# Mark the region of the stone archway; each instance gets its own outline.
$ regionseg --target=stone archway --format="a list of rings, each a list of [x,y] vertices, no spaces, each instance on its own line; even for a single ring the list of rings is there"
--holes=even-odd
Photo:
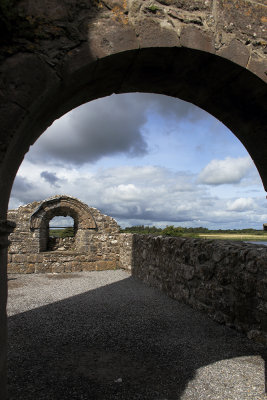
[[[52,218],[56,216],[69,216],[73,218],[75,235],[77,239],[76,249],[79,250],[79,241],[83,236],[83,230],[97,230],[97,226],[88,206],[74,198],[67,196],[56,196],[42,202],[32,214],[30,220],[30,229],[35,232],[35,235],[39,242],[39,251],[46,251],[49,234],[49,223]]]
[[[12,183],[24,155],[32,144],[54,120],[73,108],[91,100],[115,93],[139,92],[151,92],[173,96],[191,102],[209,112],[229,127],[244,145],[254,161],[266,189],[267,179],[266,134],[265,116],[267,112],[266,76],[267,64],[265,51],[266,43],[266,6],[263,1],[238,0],[233,4],[227,0],[188,1],[182,0],[178,7],[174,1],[161,2],[151,9],[149,1],[136,0],[131,2],[108,0],[96,0],[87,5],[76,0],[68,4],[57,1],[31,1],[25,4],[22,0],[4,12],[6,40],[3,44],[0,70],[1,82],[1,128],[0,177],[1,187],[0,212],[4,219]]]
[[[8,273],[42,273],[73,272],[115,269],[120,268],[127,258],[127,244],[125,240],[126,234],[120,234],[118,224],[113,218],[103,214],[95,208],[89,206],[76,198],[64,195],[58,195],[42,201],[30,203],[13,210],[8,210],[8,218],[16,223],[16,228],[10,236],[10,242],[8,260]],[[55,216],[65,216],[70,215],[74,221],[75,241],[71,242],[71,246],[57,248],[52,254],[48,246],[49,234],[49,221]]]
[[[0,106],[1,113],[0,154],[0,213],[1,221],[0,322],[0,340],[1,344],[0,363],[0,396],[5,399],[6,317],[6,238],[13,226],[6,221],[7,204],[14,177],[25,154],[34,142],[54,120],[73,108],[88,101],[114,93],[139,92],[151,92],[169,95],[194,103],[212,114],[230,128],[247,149],[260,173],[265,188],[267,188],[267,143],[266,126],[267,104],[267,63],[265,50],[266,44],[266,5],[264,1],[233,0],[181,1],[157,1],[153,8],[149,1],[131,1],[97,0],[87,3],[76,0],[71,2],[51,1],[28,1],[20,0],[14,4],[10,1],[1,6],[1,11]]]

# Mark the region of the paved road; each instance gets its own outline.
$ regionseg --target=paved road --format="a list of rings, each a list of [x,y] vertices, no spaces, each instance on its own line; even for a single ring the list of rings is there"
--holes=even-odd
[[[168,298],[164,294],[137,281],[123,270],[57,275],[9,275],[9,400],[62,400],[66,399],[121,400],[267,400],[264,392],[266,349],[253,343],[237,332],[217,324],[204,315]]]

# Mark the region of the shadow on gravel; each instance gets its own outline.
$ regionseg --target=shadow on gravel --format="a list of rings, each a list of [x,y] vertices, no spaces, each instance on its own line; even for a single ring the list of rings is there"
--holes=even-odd
[[[187,385],[195,376],[197,369],[220,360],[259,354],[266,360],[266,352],[259,346],[254,345],[239,333],[215,323],[203,315],[151,288],[144,288],[143,284],[130,277],[118,282],[57,302],[13,316],[9,318],[9,399],[23,400],[38,399],[64,400],[87,399],[124,399],[175,400],[180,399]]]

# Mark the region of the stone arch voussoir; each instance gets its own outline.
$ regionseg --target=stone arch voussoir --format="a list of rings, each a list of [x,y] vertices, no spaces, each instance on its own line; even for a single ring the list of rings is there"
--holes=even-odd
[[[47,224],[53,217],[58,216],[71,216],[74,220],[74,224],[77,229],[97,229],[96,223],[87,205],[72,197],[64,196],[57,196],[46,200],[41,203],[31,216],[30,221],[30,229],[40,229],[43,224]]]

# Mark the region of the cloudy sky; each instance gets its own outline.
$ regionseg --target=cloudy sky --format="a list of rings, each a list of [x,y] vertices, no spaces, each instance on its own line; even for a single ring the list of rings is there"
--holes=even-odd
[[[20,167],[13,187],[9,209],[37,200],[41,200],[56,194],[66,194],[76,197],[106,214],[113,216],[122,227],[139,224],[162,226],[168,225],[183,226],[203,226],[212,229],[227,228],[232,229],[250,227],[262,230],[262,224],[267,222],[267,215],[265,193],[258,173],[248,153],[235,136],[221,123],[210,115],[189,103],[166,96],[137,93],[133,94],[114,95],[88,103],[70,112],[54,123],[31,148]]]

